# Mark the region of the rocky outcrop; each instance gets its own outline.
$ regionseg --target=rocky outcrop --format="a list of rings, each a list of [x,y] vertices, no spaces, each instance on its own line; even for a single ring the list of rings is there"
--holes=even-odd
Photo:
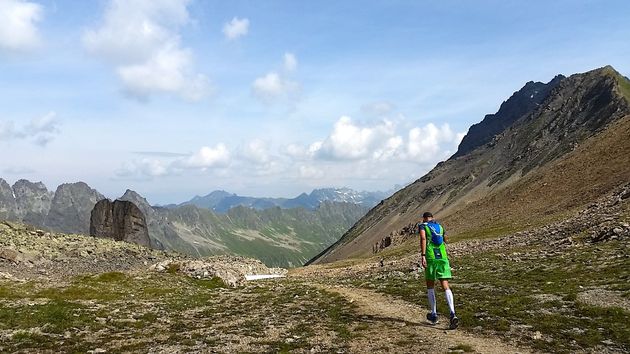
[[[103,238],[110,238],[119,241],[123,241],[135,243],[145,246],[150,247],[150,242],[147,224],[145,217],[141,210],[132,202],[119,200],[111,201],[107,199],[103,199],[96,203],[91,213],[90,224],[90,235]]]
[[[57,232],[85,234],[89,234],[90,228],[90,218],[91,212],[97,202],[105,197],[96,190],[91,188],[85,182],[76,182],[78,183],[63,184],[58,187],[52,200],[51,207],[44,224],[45,227]]]
[[[173,260],[169,259],[153,265],[150,269],[159,272],[176,272],[184,274],[197,279],[208,279],[216,277],[220,278],[225,284],[233,287],[243,285],[246,280],[245,275],[269,275],[284,276],[288,273],[286,269],[278,268],[269,268],[258,260],[243,257],[229,256],[216,256],[198,260]]]
[[[15,196],[17,209],[17,217],[23,222],[30,225],[40,226],[44,224],[47,215],[50,209],[54,193],[48,191],[45,185],[41,182],[34,183],[27,180],[21,179],[16,182],[12,188]]]
[[[0,178],[0,219],[14,220],[16,217],[16,204],[15,197],[11,188],[9,184],[5,180]]]
[[[170,228],[166,220],[156,209],[152,207],[146,199],[133,190],[127,189],[125,193],[119,199],[119,200],[131,202],[139,208],[145,216],[150,237],[151,247],[157,249],[165,249],[182,250],[175,247],[171,244],[171,241],[175,243],[180,240],[175,231]]]
[[[146,270],[150,265],[166,259],[179,260],[186,256],[175,253],[167,253],[132,243],[115,241],[111,239],[100,238],[83,235],[56,233],[35,229],[30,226],[14,222],[0,221],[0,281],[3,277],[11,279],[37,279],[46,283],[50,283],[50,279],[67,279],[78,275],[113,272],[135,271]]]
[[[496,114],[487,114],[480,123],[473,124],[466,135],[462,140],[454,157],[465,155],[473,150],[490,142],[494,136],[502,132],[520,118],[529,113],[540,105],[548,96],[551,90],[557,86],[566,77],[559,75],[546,84],[539,82],[530,81],[522,88],[513,94],[509,99],[502,103]]]

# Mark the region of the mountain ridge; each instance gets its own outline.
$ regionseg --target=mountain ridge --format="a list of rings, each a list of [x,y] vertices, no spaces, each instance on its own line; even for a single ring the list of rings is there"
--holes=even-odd
[[[556,163],[563,157],[567,157],[571,166],[587,161],[592,152],[587,150],[580,156],[571,153],[587,142],[598,151],[616,152],[610,159],[619,162],[613,166],[582,166],[590,172],[610,170],[604,182],[591,179],[595,183],[611,188],[617,185],[623,177],[629,175],[627,159],[626,139],[617,141],[609,136],[623,135],[606,130],[611,127],[625,133],[627,116],[630,112],[630,106],[626,89],[630,83],[610,66],[572,75],[557,82],[540,104],[520,117],[489,141],[460,156],[455,155],[439,164],[427,174],[372,209],[362,218],[337,242],[307,263],[329,262],[369,254],[372,245],[387,234],[419,220],[423,211],[430,210],[449,223],[450,230],[465,235],[478,231],[504,228],[513,229],[521,227],[528,222],[527,214],[522,205],[504,202],[510,198],[510,187],[520,181],[530,187],[536,182],[524,178],[553,165],[550,171],[544,170],[560,177],[562,173]],[[494,206],[482,202],[499,191],[503,192],[500,205],[518,207],[519,213],[500,209],[493,212],[505,216],[496,227],[467,215],[465,211],[479,218],[483,215],[492,215]],[[552,199],[545,200],[545,194],[528,197],[538,210],[547,210],[547,218],[562,211],[553,209]],[[563,197],[575,201],[581,191],[566,191]],[[604,134],[601,142],[597,141],[597,134]],[[589,190],[588,184],[579,188]],[[574,203],[570,203],[572,208],[579,207]],[[580,186],[578,181],[571,185]]]
[[[372,192],[364,191],[357,191],[347,187],[337,188],[321,188],[312,190],[310,193],[303,193],[293,198],[254,197],[242,196],[222,190],[215,190],[204,196],[197,195],[190,200],[179,204],[170,204],[164,207],[171,208],[177,206],[192,205],[213,210],[220,213],[225,213],[230,209],[237,206],[245,206],[259,210],[276,207],[287,209],[298,207],[303,207],[307,209],[314,210],[318,207],[320,203],[325,201],[348,202],[365,206],[372,207],[394,192],[398,186],[392,190],[383,192],[379,191]]]
[[[332,243],[368,209],[356,204],[323,200],[306,208],[300,205],[288,209],[272,206],[259,210],[243,206],[235,206],[222,213],[190,204],[173,207],[153,207],[143,196],[128,188],[118,200],[132,202],[144,214],[149,232],[149,243],[152,248],[163,250],[172,250],[200,257],[219,254],[234,254],[258,258],[274,266],[298,266]],[[33,226],[52,231],[90,235],[90,215],[97,202],[107,198],[83,182],[65,183],[59,186],[55,192],[49,192],[42,182],[33,183],[25,180],[18,180],[13,187],[0,178],[0,219],[22,222],[29,220]]]

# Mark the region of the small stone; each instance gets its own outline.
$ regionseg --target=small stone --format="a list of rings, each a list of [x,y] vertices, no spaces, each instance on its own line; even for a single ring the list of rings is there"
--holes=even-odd
[[[607,345],[607,346],[611,346],[615,344],[614,343],[612,340],[608,339],[603,341],[600,343]]]
[[[532,335],[532,339],[537,340],[543,339],[542,338],[542,333],[538,331],[537,331]]]
[[[0,249],[0,258],[16,263],[20,261],[19,253],[16,251],[12,249]]]

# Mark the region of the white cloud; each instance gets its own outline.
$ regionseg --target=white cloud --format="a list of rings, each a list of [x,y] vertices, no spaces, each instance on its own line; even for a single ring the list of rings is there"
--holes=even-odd
[[[17,137],[17,133],[15,130],[14,123],[11,121],[0,121],[0,141],[5,140],[13,139]]]
[[[460,140],[459,136],[453,132],[448,124],[444,124],[439,128],[431,122],[423,127],[417,127],[410,130],[408,135],[407,150],[408,157],[413,160],[423,162],[435,160],[436,156],[440,157],[444,155],[444,152],[449,152],[450,150],[445,150],[444,143],[448,144],[447,149],[451,149],[451,144]]]
[[[55,133],[59,132],[59,122],[56,117],[56,112],[50,112],[45,115],[39,118],[32,119],[30,123],[26,128],[27,133],[30,135],[34,135],[40,133]]]
[[[288,52],[284,54],[284,69],[289,72],[294,72],[297,68],[298,62],[296,56],[292,53]]]
[[[189,157],[177,162],[178,164],[186,168],[198,168],[203,170],[205,169],[217,167],[224,167],[228,165],[230,161],[231,155],[225,144],[219,142],[214,148],[205,146]]]
[[[195,71],[192,51],[182,46],[178,31],[190,21],[187,8],[190,0],[139,0],[135,1],[111,0],[107,5],[102,23],[98,28],[85,31],[82,42],[88,52],[113,65],[126,93],[133,97],[144,100],[157,93],[174,94],[189,100],[197,100],[209,93],[209,86],[205,76]]]
[[[299,176],[299,178],[304,179],[320,179],[324,178],[325,174],[323,170],[320,169],[313,166],[311,166],[301,165],[298,170]]]
[[[202,171],[227,167],[231,161],[231,154],[225,144],[220,143],[213,147],[204,146],[194,153],[189,154],[169,153],[149,153],[148,156],[156,156],[161,158],[155,158],[147,157],[123,163],[122,167],[116,171],[116,177],[121,178],[128,178],[144,180],[171,175],[176,175],[181,173],[185,170],[198,170]]]
[[[168,165],[161,161],[156,159],[142,158],[144,159],[136,160],[123,164],[123,167],[116,172],[117,177],[122,178],[151,179],[149,178],[164,176],[170,173]]]
[[[294,100],[298,97],[301,88],[300,83],[290,78],[290,74],[297,70],[297,59],[293,53],[285,53],[283,59],[283,65],[284,73],[279,73],[276,71],[271,71],[264,75],[254,80],[252,87],[252,91],[255,97],[266,103],[271,103],[278,100],[285,100],[290,101]]]
[[[208,83],[206,77],[189,71],[192,65],[191,54],[189,50],[182,50],[168,46],[162,49],[146,62],[141,64],[119,67],[117,71],[119,76],[124,83],[126,92],[134,96],[141,98],[145,98],[154,92],[175,92],[179,93],[181,97],[192,101],[201,99],[207,92]]]
[[[265,164],[270,161],[269,148],[268,144],[264,141],[260,139],[255,139],[247,144],[243,150],[243,157],[247,160],[259,164]]]
[[[315,147],[317,156],[322,158],[336,160],[356,160],[370,157],[377,151],[386,147],[395,134],[394,124],[386,120],[372,126],[361,126],[354,123],[350,117],[343,116],[335,123],[332,133],[324,140],[319,148]]]
[[[275,72],[270,72],[264,76],[256,79],[252,86],[253,91],[255,96],[267,103],[279,98],[290,98],[299,91],[299,85],[297,82],[286,79]]]
[[[56,117],[56,112],[50,112],[38,118],[32,119],[29,123],[21,128],[16,128],[16,127],[13,121],[0,121],[0,141],[28,139],[41,146],[45,146],[55,138],[60,132],[60,122]]]
[[[234,17],[231,21],[224,24],[222,31],[225,37],[229,40],[234,40],[240,37],[247,35],[249,27],[249,20],[246,18],[241,19]]]
[[[36,25],[41,19],[43,11],[41,5],[29,1],[19,0],[0,0],[0,52],[14,53],[25,52],[29,51],[37,47],[41,41],[38,29]]]
[[[281,150],[286,156],[294,161],[311,162],[321,160],[343,163],[359,162],[368,164],[395,163],[435,163],[448,157],[463,137],[464,133],[454,133],[447,123],[439,127],[432,123],[428,123],[424,126],[408,129],[388,120],[364,123],[355,122],[349,116],[342,116],[334,125],[330,134],[323,141],[316,141],[308,145],[289,144]]]
[[[307,149],[304,147],[298,144],[290,144],[281,149],[283,153],[291,158],[296,159],[303,159],[307,157]]]

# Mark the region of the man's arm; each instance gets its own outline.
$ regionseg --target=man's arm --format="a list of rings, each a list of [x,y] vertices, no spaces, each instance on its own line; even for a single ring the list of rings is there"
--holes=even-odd
[[[425,267],[426,267],[426,233],[424,229],[422,228],[420,228],[421,244],[421,258],[422,266]]]

